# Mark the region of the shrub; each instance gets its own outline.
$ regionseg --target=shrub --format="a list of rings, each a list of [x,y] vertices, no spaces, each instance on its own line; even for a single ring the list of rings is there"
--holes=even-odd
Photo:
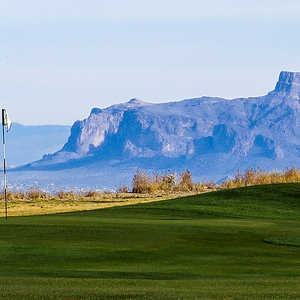
[[[246,170],[244,175],[243,178],[243,182],[245,186],[251,185],[255,183],[257,178],[259,174],[259,172],[257,170],[253,169],[248,169],[250,170]]]
[[[9,191],[7,191],[6,194],[7,200],[10,201],[15,199],[15,196],[13,192]],[[5,198],[4,192],[2,192],[1,195],[1,200],[4,200]]]
[[[167,173],[160,176],[159,174],[155,173],[152,178],[145,172],[138,170],[133,179],[133,186],[132,193],[163,193],[186,192],[194,192],[198,193],[202,192],[206,189],[216,189],[216,183],[212,182],[204,184],[200,183],[193,183],[192,178],[191,171],[187,170],[180,175],[178,181],[175,173]]]
[[[172,191],[176,183],[175,181],[176,179],[176,175],[174,174],[165,174],[161,179],[161,189],[165,191]]]
[[[47,193],[44,192],[40,190],[35,190],[33,189],[31,190],[26,193],[26,197],[29,199],[33,200],[46,199],[47,197]]]
[[[98,193],[95,191],[89,190],[88,192],[83,195],[86,197],[93,198],[97,197]]]
[[[13,194],[13,198],[15,199],[22,200],[20,199],[25,199],[26,197],[25,193],[23,192],[13,192],[15,193],[11,193]]]
[[[246,170],[244,174],[238,172],[232,180],[228,180],[222,183],[221,187],[226,189],[231,188],[235,188],[245,186],[255,185],[268,184],[285,183],[300,182],[300,171],[295,168],[291,168],[281,172],[266,172],[259,170],[254,169],[250,169]]]
[[[205,185],[200,183],[197,183],[193,184],[193,191],[194,191],[198,193],[205,191]]]
[[[180,175],[180,180],[178,186],[180,191],[192,191],[193,189],[193,184],[191,176],[191,172],[188,170],[187,170],[181,174]]]
[[[129,192],[128,187],[124,185],[125,186],[121,185],[117,190],[117,193],[128,193]]]
[[[60,192],[59,190],[56,194],[59,199],[64,199],[65,197],[66,192],[62,190]]]
[[[76,192],[72,191],[65,191],[61,190],[56,193],[57,197],[62,200],[63,199],[69,199],[74,200],[79,198],[79,196]]]
[[[176,175],[174,174],[165,174],[161,176],[160,176],[156,173],[155,175],[154,173],[153,179],[151,182],[151,190],[153,193],[160,192],[164,192],[168,193],[173,191],[175,186],[176,186]]]
[[[137,171],[133,178],[133,185],[132,192],[135,193],[148,193],[152,192],[151,182],[151,178],[144,172],[140,170],[137,170]]]
[[[300,173],[299,169],[293,168],[289,169],[287,169],[284,173],[283,175],[285,179],[286,182],[299,182],[300,180]]]

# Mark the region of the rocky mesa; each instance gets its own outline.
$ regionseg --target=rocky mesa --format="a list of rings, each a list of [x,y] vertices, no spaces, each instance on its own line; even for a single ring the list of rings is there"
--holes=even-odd
[[[170,170],[179,172],[184,169],[189,168],[197,179],[212,179],[219,180],[240,170],[251,167],[269,170],[280,169],[292,166],[300,166],[300,73],[294,72],[281,72],[275,89],[265,96],[233,99],[227,99],[211,97],[204,97],[160,104],[155,104],[133,99],[126,103],[111,106],[105,109],[94,108],[86,119],[74,123],[68,140],[61,150],[53,154],[46,155],[40,160],[23,167],[28,170],[58,170],[82,168],[87,168],[89,172],[104,171],[109,167],[111,179],[117,181],[121,169],[130,176],[137,168],[160,171]]]

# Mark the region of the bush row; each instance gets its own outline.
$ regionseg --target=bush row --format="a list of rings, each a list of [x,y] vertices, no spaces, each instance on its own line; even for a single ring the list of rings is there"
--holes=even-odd
[[[178,176],[175,174],[167,174],[161,175],[155,174],[151,177],[145,171],[138,170],[134,177],[133,176],[132,191],[134,193],[140,193],[149,194],[162,193],[191,192],[195,192],[197,193],[202,192],[209,188],[215,188],[217,184],[213,183],[209,183],[205,184],[201,183],[193,183],[192,178],[191,171],[187,170]]]
[[[84,193],[72,191],[59,191],[54,194],[48,193],[44,191],[36,189],[32,189],[26,192],[19,192],[7,191],[7,200],[29,200],[27,201],[35,200],[62,200],[60,199],[69,200],[79,200],[87,198],[91,199],[110,199],[114,197],[118,197],[119,195],[115,193],[111,193],[92,191],[84,192]],[[4,198],[4,194],[2,192],[1,196],[1,200],[5,199]]]
[[[257,169],[250,169],[246,170],[243,174],[239,172],[235,175],[233,179],[226,180],[219,186],[224,189],[235,188],[254,185],[270,184],[285,183],[293,183],[300,182],[300,170],[296,168],[289,168],[283,171],[273,172],[265,172],[261,170]]]
[[[290,168],[280,172],[267,172],[257,169],[249,169],[242,173],[238,172],[232,179],[229,179],[218,185],[214,182],[202,183],[196,183],[192,181],[192,173],[188,170],[178,175],[174,174],[167,174],[161,175],[155,174],[152,176],[141,170],[137,171],[133,178],[131,193],[127,186],[120,186],[116,192],[106,192],[90,191],[86,192],[64,191],[59,191],[53,195],[40,190],[32,189],[26,192],[16,192],[8,191],[7,196],[8,200],[67,200],[101,199],[124,198],[136,198],[140,194],[161,194],[159,193],[169,194],[181,192],[199,193],[209,190],[224,189],[228,189],[249,186],[253,185],[300,182],[300,170],[296,168]],[[2,192],[0,199],[3,200],[4,196]]]

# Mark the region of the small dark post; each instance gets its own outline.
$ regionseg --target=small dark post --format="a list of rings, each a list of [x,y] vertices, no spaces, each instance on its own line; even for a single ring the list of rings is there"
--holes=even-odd
[[[2,129],[3,147],[3,163],[4,181],[4,192],[5,210],[5,217],[7,221],[7,179],[6,156],[6,152],[5,133],[5,126],[7,126],[8,125],[7,114],[5,109],[2,109]]]

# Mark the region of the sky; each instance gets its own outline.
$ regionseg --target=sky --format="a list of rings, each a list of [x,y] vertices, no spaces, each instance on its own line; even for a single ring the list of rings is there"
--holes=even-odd
[[[13,121],[25,124],[71,124],[78,119],[86,118],[93,107],[105,107],[135,98],[155,103],[205,96],[216,96],[230,98],[256,96],[263,95],[273,89],[281,70],[300,71],[300,0],[294,0],[209,0],[158,0],[147,1],[135,0],[53,0],[49,1],[27,0],[0,1],[0,104],[8,110]]]

